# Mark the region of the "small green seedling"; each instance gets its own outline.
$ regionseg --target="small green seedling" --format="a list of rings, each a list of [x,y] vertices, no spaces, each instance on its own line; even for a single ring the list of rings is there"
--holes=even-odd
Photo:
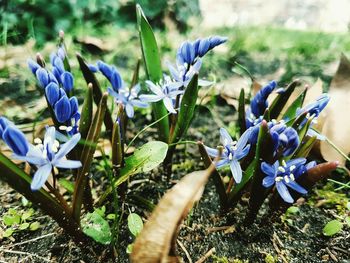
[[[6,227],[6,228],[3,234],[3,237],[10,237],[14,234],[13,233],[22,231],[27,230],[34,231],[40,228],[40,223],[37,221],[33,220],[33,216],[35,212],[33,208],[31,208],[27,210],[19,210],[12,208],[11,208],[2,216],[1,220]]]
[[[128,226],[129,230],[135,238],[139,235],[143,228],[143,223],[142,219],[138,214],[134,213],[130,213],[127,220],[128,222]],[[126,252],[129,254],[132,252],[133,244],[129,244],[127,247],[127,248]]]

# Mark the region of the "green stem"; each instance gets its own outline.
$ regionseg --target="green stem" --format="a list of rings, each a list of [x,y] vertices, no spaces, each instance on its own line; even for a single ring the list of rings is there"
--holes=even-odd
[[[159,119],[148,125],[144,127],[141,131],[137,133],[133,139],[131,140],[126,149],[125,152],[127,152],[129,148],[136,139],[140,135],[149,128],[158,123],[163,119],[167,117],[171,114],[173,113],[169,113],[165,115]]]

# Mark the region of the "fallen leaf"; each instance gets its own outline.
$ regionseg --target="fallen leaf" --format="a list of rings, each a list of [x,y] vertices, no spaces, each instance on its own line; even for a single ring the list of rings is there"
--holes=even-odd
[[[194,172],[187,175],[183,178],[171,189],[165,194],[156,207],[134,244],[131,256],[131,261],[134,262],[152,263],[157,262],[180,262],[176,255],[175,247],[178,229],[182,221],[187,215],[195,202],[199,200],[203,192],[206,183],[210,175],[214,169],[213,165],[206,170]]]
[[[346,154],[350,153],[350,142],[349,138],[350,130],[350,125],[348,115],[350,111],[350,63],[346,56],[342,54],[338,68],[335,75],[332,80],[329,91],[331,99],[324,111],[326,116],[326,118],[322,130],[322,134],[326,136],[331,141],[342,151]],[[345,163],[345,158],[334,149],[330,144],[325,141],[321,141],[320,146],[320,150],[323,157],[326,161],[338,160],[343,166]]]

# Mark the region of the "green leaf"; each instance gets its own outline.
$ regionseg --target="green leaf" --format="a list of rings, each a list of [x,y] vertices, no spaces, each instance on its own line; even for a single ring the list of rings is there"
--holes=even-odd
[[[105,245],[110,244],[110,243],[112,239],[111,230],[109,225],[108,222],[95,211],[95,212],[91,213],[87,213],[86,215],[81,222],[83,232],[87,235],[94,239],[97,242]]]
[[[32,231],[35,231],[40,228],[40,223],[36,221],[31,223],[29,228],[31,232]]]
[[[125,167],[121,168],[119,177],[114,181],[114,187],[118,186],[124,182],[131,176],[141,172],[147,172],[157,167],[161,163],[162,163],[166,156],[168,150],[168,146],[166,143],[159,141],[153,141],[147,143],[140,148],[135,151],[133,155],[130,156],[125,159]],[[108,187],[97,203],[101,204],[104,199],[112,192],[112,187]]]
[[[34,209],[30,209],[26,211],[22,214],[21,219],[23,221],[25,221],[29,219],[34,213]]]
[[[141,218],[138,214],[134,213],[130,213],[127,219],[128,221],[128,227],[130,231],[135,237],[138,236],[141,231],[143,227],[143,222]]]
[[[246,129],[246,124],[245,107],[245,93],[243,88],[242,87],[239,97],[238,114],[238,122],[240,130],[240,134],[244,134],[243,133]]]
[[[307,138],[300,144],[298,148],[295,152],[293,156],[293,158],[297,158],[302,157],[306,158],[308,155],[310,151],[311,151],[317,140],[317,138],[316,136],[312,136],[314,137]]]
[[[326,236],[332,236],[340,232],[343,226],[343,225],[340,221],[336,220],[331,220],[333,221],[328,222],[323,229],[323,234]]]
[[[198,74],[195,74],[190,82],[187,87],[181,101],[180,109],[178,113],[178,119],[175,128],[174,132],[171,139],[171,143],[175,143],[179,141],[186,133],[191,123],[193,115],[194,115],[196,103],[198,95]]]
[[[81,134],[81,138],[86,139],[88,132],[92,122],[93,114],[93,88],[92,84],[89,84],[86,93],[84,101],[81,112],[81,118],[79,124],[79,131]]]
[[[106,208],[107,207],[103,206],[100,208],[96,208],[95,211],[97,213],[102,217],[106,216],[105,215]]]
[[[81,55],[77,53],[77,57],[79,64],[80,68],[83,74],[85,80],[88,86],[91,82],[93,89],[93,98],[96,105],[99,105],[103,96],[103,94],[99,84],[93,72],[91,72],[91,71]],[[111,138],[111,134],[113,127],[113,119],[112,119],[110,111],[106,108],[106,113],[104,116],[104,123],[106,127],[107,132],[110,136],[110,140]]]
[[[299,212],[299,208],[295,206],[292,206],[288,208],[286,212],[288,214],[297,214]]]
[[[127,247],[126,252],[127,254],[131,254],[132,253],[133,245],[134,244],[129,244]]]
[[[66,189],[69,193],[73,193],[74,191],[74,183],[70,181],[65,178],[60,178],[58,181],[62,187]]]
[[[19,230],[23,230],[27,229],[30,225],[30,224],[26,222],[27,223],[24,223],[19,226]]]
[[[10,226],[15,225],[20,223],[20,219],[21,219],[19,215],[4,215],[3,217],[3,221],[5,225]]]
[[[280,114],[282,110],[286,104],[289,98],[295,89],[299,84],[299,82],[297,79],[287,86],[287,87],[284,92],[278,95],[271,104],[270,109],[270,115],[271,119],[277,119]]]
[[[109,214],[105,217],[110,220],[115,220],[116,217],[115,214]]]
[[[5,230],[3,236],[4,237],[10,237],[14,232],[14,230],[10,228],[9,228]]]
[[[350,228],[350,218],[348,215],[345,219],[345,221]]]
[[[78,223],[80,220],[81,208],[83,200],[83,196],[86,186],[88,178],[88,174],[93,158],[93,157],[100,134],[103,121],[106,112],[107,106],[107,92],[102,97],[99,105],[96,112],[91,126],[88,133],[87,138],[87,142],[84,146],[81,154],[80,159],[82,163],[82,167],[79,169],[78,174],[76,181],[74,185],[73,206],[73,216]]]
[[[138,173],[143,172],[147,172],[153,169],[162,163],[165,158],[168,149],[168,145],[166,143],[159,141],[152,141],[147,143],[140,148],[135,151],[134,154],[125,159],[125,165],[120,171],[120,175],[117,179],[115,183],[115,187],[126,181],[129,177]]]
[[[161,62],[157,44],[153,31],[144,14],[140,5],[136,5],[137,21],[137,25],[139,33],[143,58],[148,79],[157,84],[162,78]],[[160,138],[163,142],[168,142],[169,138],[169,119],[164,117],[158,124],[158,130]],[[158,102],[152,103],[152,108],[154,115],[157,120],[159,119],[168,113],[164,105],[163,100]]]
[[[295,117],[296,115],[297,110],[302,107],[303,102],[306,95],[307,89],[305,89],[293,102],[288,108],[284,114],[282,118],[282,119],[287,120],[289,120]]]
[[[350,202],[348,202],[346,206],[349,211],[350,211]]]

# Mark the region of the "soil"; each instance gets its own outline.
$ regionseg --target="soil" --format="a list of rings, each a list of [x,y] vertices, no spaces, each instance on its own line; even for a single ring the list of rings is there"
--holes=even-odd
[[[342,231],[333,237],[326,237],[321,233],[325,224],[334,218],[337,213],[336,206],[311,205],[316,202],[309,202],[304,199],[298,202],[299,213],[288,216],[289,221],[283,216],[267,223],[263,216],[259,216],[257,221],[248,227],[243,227],[242,223],[246,211],[244,198],[232,212],[220,216],[219,201],[213,183],[209,181],[201,200],[192,210],[187,219],[183,222],[178,239],[184,248],[178,247],[178,251],[184,262],[189,262],[186,251],[194,263],[214,247],[216,252],[204,262],[336,262],[350,262],[350,227],[344,227]],[[108,247],[92,243],[82,246],[77,245],[52,219],[37,210],[36,218],[41,224],[41,228],[35,232],[23,231],[13,234],[13,239],[0,239],[0,262],[129,262],[126,247],[134,241],[123,220],[119,236],[118,259],[113,261]],[[141,196],[156,204],[162,195],[184,175],[192,171],[202,169],[203,165],[199,157],[195,145],[180,145],[174,159],[174,174],[168,183],[161,167],[154,169],[151,173],[136,175],[127,194],[125,209],[135,211],[146,220],[150,212],[132,199],[130,194]],[[234,111],[221,100],[217,98],[215,107],[210,107],[213,114],[202,108],[189,131],[189,140],[202,140],[212,146],[219,140],[218,125],[215,119],[216,114],[226,116],[222,121],[227,125],[231,122]],[[21,207],[21,196],[13,191],[6,185],[0,182],[0,217],[11,207]],[[154,138],[156,132],[152,129],[147,134],[141,137],[139,142],[150,140],[149,136]],[[313,199],[317,201],[322,198],[310,193]],[[108,211],[111,206],[108,200],[106,206]],[[264,205],[261,210],[262,215],[266,210]],[[135,127],[141,127],[141,123],[136,123]],[[102,182],[95,182],[98,190],[98,185]]]

